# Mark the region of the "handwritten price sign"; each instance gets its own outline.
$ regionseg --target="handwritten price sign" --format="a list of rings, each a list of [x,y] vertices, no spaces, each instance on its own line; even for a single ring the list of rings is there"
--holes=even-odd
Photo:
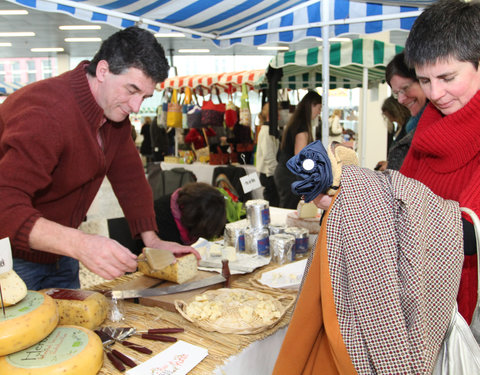
[[[245,194],[250,192],[256,189],[261,188],[261,184],[257,173],[253,171],[253,173],[247,175],[240,178],[240,180],[243,190]]]

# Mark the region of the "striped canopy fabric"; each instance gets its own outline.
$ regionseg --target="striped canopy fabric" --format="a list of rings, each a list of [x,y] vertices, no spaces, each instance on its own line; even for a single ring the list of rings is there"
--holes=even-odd
[[[258,69],[256,70],[242,71],[238,72],[213,74],[208,74],[184,76],[178,76],[169,78],[157,86],[158,91],[166,88],[183,89],[181,88],[189,87],[193,89],[200,87],[205,89],[209,89],[215,86],[221,91],[228,91],[230,92],[241,91],[242,84],[246,84],[250,88],[255,88],[260,80],[264,77],[265,71],[264,69]]]
[[[352,88],[362,86],[363,69],[368,67],[368,84],[385,81],[385,67],[397,53],[402,51],[403,47],[370,39],[355,39],[350,41],[330,44],[330,89],[341,88]],[[294,89],[318,87],[322,86],[322,46],[303,50],[280,53],[271,60],[269,67],[283,69],[283,74],[278,87]],[[266,83],[266,77],[264,77],[262,83]]]
[[[377,0],[371,3],[359,0],[329,0],[329,17],[322,18],[322,0],[162,0],[158,1],[136,0],[75,0],[7,0],[20,5],[46,11],[64,13],[85,21],[108,24],[120,28],[138,25],[154,32],[166,32],[175,31],[184,33],[189,37],[210,40],[221,48],[227,48],[239,43],[252,46],[257,46],[273,43],[292,43],[308,38],[322,37],[322,27],[326,22],[331,25],[329,37],[350,34],[366,34],[389,30],[400,30],[409,31],[415,19],[426,4],[434,0],[415,1],[411,0]]]
[[[7,83],[3,81],[0,81],[0,95],[8,95],[12,93],[18,89],[22,87],[22,85],[18,83],[13,82],[11,83]]]

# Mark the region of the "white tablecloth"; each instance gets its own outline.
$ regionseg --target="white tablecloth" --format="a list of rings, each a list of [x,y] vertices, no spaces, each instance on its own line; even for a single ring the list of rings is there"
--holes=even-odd
[[[218,165],[213,165],[197,162],[192,163],[194,164],[187,164],[173,163],[161,162],[161,170],[169,170],[175,168],[184,168],[193,172],[197,178],[197,181],[206,183],[211,184],[214,170]],[[260,188],[252,191],[252,197],[255,199],[263,199],[263,188]],[[247,175],[256,172],[255,166],[251,165],[237,165],[244,168]]]

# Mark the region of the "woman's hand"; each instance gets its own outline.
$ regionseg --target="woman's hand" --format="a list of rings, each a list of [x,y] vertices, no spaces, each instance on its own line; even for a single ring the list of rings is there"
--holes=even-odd
[[[325,194],[319,194],[314,200],[313,198],[313,203],[319,208],[325,210],[327,210],[330,206],[331,203],[333,199],[333,197],[329,195]]]

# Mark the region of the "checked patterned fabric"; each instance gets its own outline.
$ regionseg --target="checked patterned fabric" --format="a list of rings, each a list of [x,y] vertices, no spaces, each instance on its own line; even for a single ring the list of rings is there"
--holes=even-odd
[[[327,240],[329,267],[337,315],[343,340],[356,370],[360,374],[428,374],[432,372],[435,361],[455,307],[463,259],[463,235],[460,212],[457,202],[445,200],[432,193],[426,186],[395,171],[378,172],[354,166],[345,166],[342,173],[341,190],[333,204],[327,222]]]

